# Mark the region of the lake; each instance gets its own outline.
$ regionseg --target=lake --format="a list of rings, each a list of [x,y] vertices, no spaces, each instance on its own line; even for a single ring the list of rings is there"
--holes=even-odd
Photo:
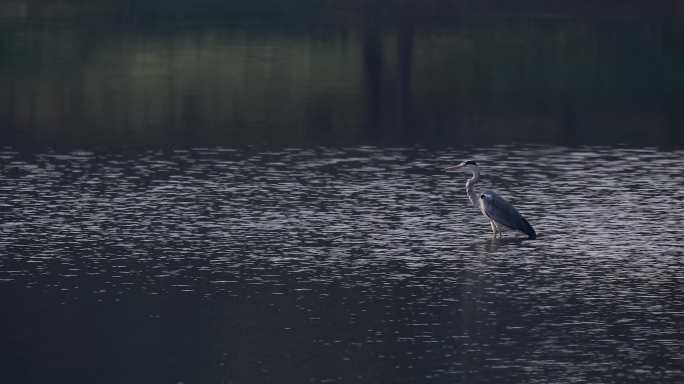
[[[684,383],[684,269],[682,239],[684,235],[684,75],[684,7],[672,0],[649,4],[628,0],[604,4],[521,1],[514,2],[354,0],[249,1],[183,0],[13,0],[0,3],[0,304],[0,378],[7,383],[540,383]],[[464,159],[475,159],[483,166],[479,191],[494,190],[512,202],[538,231],[534,242],[512,233],[494,240],[487,220],[467,200],[464,187],[468,175],[443,172]]]
[[[467,16],[444,0],[433,0],[432,5],[404,8],[386,0],[362,2],[358,5],[307,1],[283,10],[266,1],[228,2],[223,9],[216,0],[197,0],[216,8],[214,16],[201,15],[186,2],[124,1],[99,0],[96,5],[110,4],[112,8],[96,9],[64,0],[51,7],[20,0],[0,7],[0,144],[25,147],[100,147],[251,146],[286,147],[379,145],[383,147],[508,144],[512,142],[563,145],[617,145],[683,147],[684,51],[684,25],[674,11],[655,17],[643,12],[631,16],[578,17],[545,13],[540,16]]]
[[[365,383],[391,382],[496,383],[680,383],[684,378],[682,223],[684,151],[606,146],[501,145],[438,149],[366,146],[293,148],[270,151],[216,147],[167,150],[89,151],[19,151],[7,149],[0,152],[0,297],[5,309],[0,321],[0,354],[3,358],[3,379],[10,382],[131,383],[260,383],[268,382]],[[468,175],[442,172],[444,167],[475,157],[483,166],[480,190],[493,189],[511,201],[535,227],[539,239],[530,241],[513,234],[494,240],[487,220],[468,203],[463,186]]]

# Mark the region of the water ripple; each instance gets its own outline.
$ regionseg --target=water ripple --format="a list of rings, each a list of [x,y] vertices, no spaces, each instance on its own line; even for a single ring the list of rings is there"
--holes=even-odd
[[[386,360],[406,375],[404,380],[417,379],[543,383],[550,377],[572,377],[574,382],[615,381],[676,382],[684,377],[681,326],[684,314],[682,247],[684,153],[652,149],[532,147],[496,146],[471,151],[365,148],[289,150],[262,153],[212,148],[120,154],[80,152],[26,155],[8,150],[1,151],[0,200],[0,289],[25,288],[56,296],[61,302],[112,301],[137,291],[150,295],[194,295],[209,301],[233,298],[278,315],[284,332],[310,335],[310,347],[329,358],[342,354],[341,361],[363,381],[373,375],[358,367],[369,352],[377,365]],[[538,230],[538,241],[517,239],[491,240],[488,223],[466,200],[463,189],[466,176],[443,173],[443,167],[474,156],[484,165],[481,189],[493,189],[510,199]],[[236,303],[237,321],[254,319],[253,310]],[[243,361],[237,358],[221,364],[235,367]],[[274,324],[255,319],[262,330]]]

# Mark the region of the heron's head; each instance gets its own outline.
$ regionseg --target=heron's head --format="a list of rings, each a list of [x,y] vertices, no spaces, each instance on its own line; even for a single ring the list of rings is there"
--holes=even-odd
[[[466,160],[456,165],[452,166],[446,168],[445,171],[450,172],[462,171],[467,172],[474,172],[472,173],[479,171],[478,164],[474,161],[470,160]]]

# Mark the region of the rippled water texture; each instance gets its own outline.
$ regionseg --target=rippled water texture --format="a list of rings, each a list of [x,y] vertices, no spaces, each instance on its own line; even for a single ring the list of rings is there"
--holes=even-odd
[[[294,150],[261,153],[216,149],[134,153],[48,153],[25,155],[7,150],[1,153],[0,208],[0,297],[5,307],[0,322],[4,382],[190,383],[303,382],[573,383],[684,382],[682,223],[684,152],[598,147],[499,147],[468,151],[370,148]],[[492,240],[488,222],[468,203],[464,193],[465,174],[445,174],[441,169],[471,156],[484,164],[480,190],[493,189],[513,202],[537,229],[538,241],[525,241],[509,234],[505,240]]]

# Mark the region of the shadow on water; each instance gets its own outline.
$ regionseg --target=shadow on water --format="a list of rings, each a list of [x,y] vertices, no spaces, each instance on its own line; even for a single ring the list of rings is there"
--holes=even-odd
[[[515,246],[519,246],[523,245],[527,241],[535,241],[522,237],[511,237],[509,238],[494,238],[490,239],[488,243],[486,243],[487,250],[490,251],[495,250],[500,247]],[[542,240],[540,237],[538,240]]]
[[[205,8],[181,3],[162,7],[156,2],[98,2],[96,6],[68,6],[69,2],[16,1],[0,9],[0,131],[4,144],[19,145],[109,146],[262,145],[278,147],[319,145],[400,144],[458,145],[521,142],[569,145],[617,143],[679,147],[684,143],[680,102],[684,93],[683,55],[678,43],[684,39],[679,7],[653,6],[650,12],[627,12],[629,7],[612,7],[613,17],[585,16],[602,12],[589,6],[526,14],[515,7],[486,18],[488,7],[444,5],[437,1],[419,6],[415,2],[365,1],[357,5],[301,3],[291,8],[260,1],[243,7],[236,1],[224,6],[210,0]],[[215,17],[211,17],[201,10],[213,10]]]

